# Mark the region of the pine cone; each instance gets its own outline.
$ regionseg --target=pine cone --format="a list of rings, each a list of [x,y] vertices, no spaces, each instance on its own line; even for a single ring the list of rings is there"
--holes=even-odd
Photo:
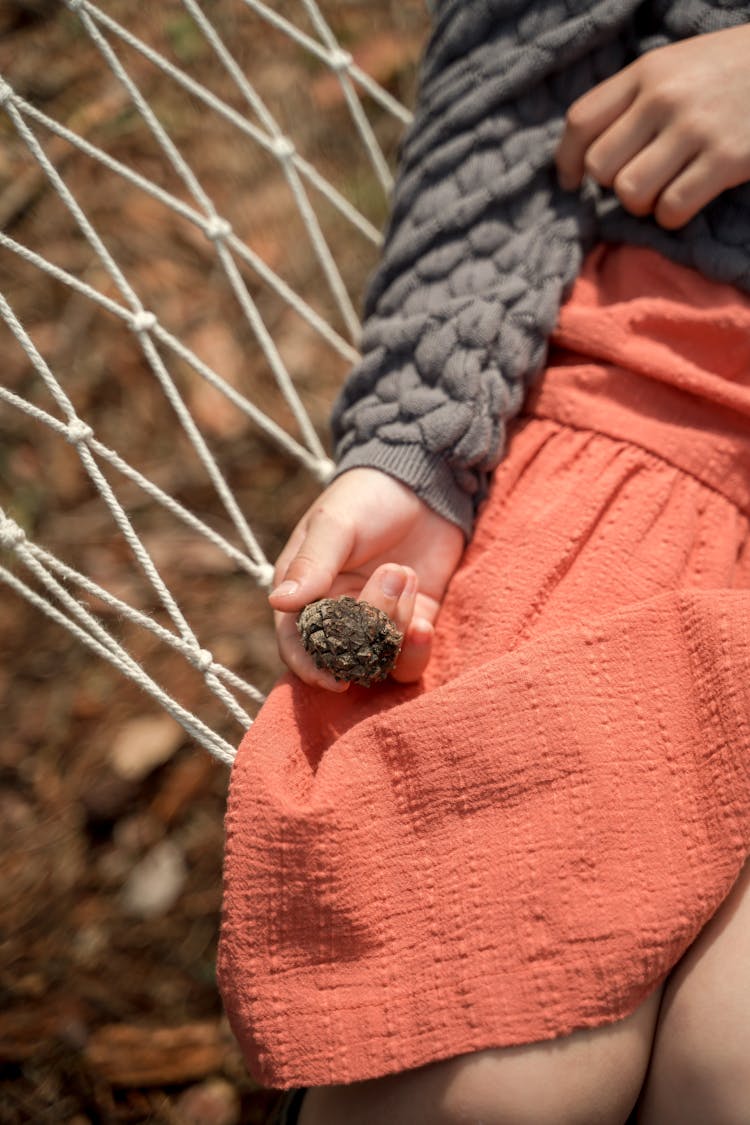
[[[306,606],[298,616],[297,626],[303,645],[318,667],[333,674],[336,679],[360,684],[366,686],[385,678],[394,666],[403,640],[403,635],[385,613],[366,602],[358,601],[351,597],[344,596],[337,599],[322,599]]]

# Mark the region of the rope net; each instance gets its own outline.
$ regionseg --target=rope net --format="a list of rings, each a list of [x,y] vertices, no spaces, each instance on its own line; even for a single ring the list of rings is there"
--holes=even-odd
[[[359,294],[377,253],[398,140],[410,116],[405,108],[425,20],[421,2],[388,6],[348,2],[229,0],[168,2],[154,16],[145,5],[70,0],[50,6],[59,53],[40,69],[38,58],[0,55],[0,339],[4,358],[0,389],[0,573],[8,599],[18,595],[153,697],[201,746],[226,763],[279,669],[265,592],[271,584],[273,559],[299,516],[333,469],[324,442],[330,401],[357,352]],[[85,709],[87,666],[80,689]]]

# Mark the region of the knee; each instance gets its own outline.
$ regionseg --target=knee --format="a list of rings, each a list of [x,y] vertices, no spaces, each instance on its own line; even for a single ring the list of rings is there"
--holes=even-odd
[[[621,1125],[634,1105],[642,1082],[644,1066],[642,1060],[630,1067],[628,1059],[607,1057],[596,1050],[580,1052],[576,1058],[568,1058],[568,1051],[550,1046],[546,1048],[533,1047],[482,1052],[468,1058],[446,1078],[440,1101],[440,1125],[528,1125]]]
[[[746,1041],[712,1040],[709,1035],[701,1035],[697,1026],[678,1034],[673,1027],[670,1041],[658,1043],[644,1092],[642,1109],[638,1117],[639,1125],[703,1125],[710,1121],[712,1125],[747,1125],[750,1120],[750,1078]]]
[[[637,1089],[623,1090],[610,1080],[595,1088],[587,1075],[581,1073],[574,1079],[548,1086],[538,1082],[520,1083],[493,1074],[491,1062],[487,1066],[479,1056],[469,1068],[460,1068],[444,1081],[423,1086],[413,1082],[397,1091],[386,1079],[360,1084],[364,1088],[344,1087],[310,1090],[304,1099],[298,1125],[381,1125],[385,1120],[391,1125],[513,1125],[622,1125],[637,1098]]]
[[[715,1058],[712,1051],[708,1058],[683,1069],[684,1089],[691,1089],[688,1083],[692,1075],[692,1095],[684,1113],[693,1113],[693,1119],[702,1124],[709,1121],[714,1125],[747,1125],[750,1118],[750,1080],[747,1057]],[[689,1120],[683,1115],[682,1122]]]
[[[602,1027],[578,1031],[560,1039],[525,1046],[487,1051],[449,1061],[443,1076],[442,1122],[446,1125],[466,1125],[479,1121],[486,1125],[622,1125],[636,1103],[648,1065],[661,993],[660,988],[627,1018]]]
[[[464,1055],[409,1072],[346,1086],[309,1091],[304,1103],[299,1125],[403,1125],[554,1125],[622,1125],[636,1101],[647,1063],[649,1044],[627,1036],[626,1028],[579,1032],[558,1041]]]

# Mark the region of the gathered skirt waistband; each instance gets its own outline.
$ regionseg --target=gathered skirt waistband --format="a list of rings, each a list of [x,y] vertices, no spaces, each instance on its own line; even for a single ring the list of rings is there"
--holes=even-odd
[[[524,415],[551,418],[573,428],[589,429],[640,446],[726,496],[743,511],[750,514],[750,300],[731,286],[708,281],[692,270],[672,264],[650,249],[602,245],[588,257],[569,301],[563,306],[551,344],[547,372],[527,400]]]

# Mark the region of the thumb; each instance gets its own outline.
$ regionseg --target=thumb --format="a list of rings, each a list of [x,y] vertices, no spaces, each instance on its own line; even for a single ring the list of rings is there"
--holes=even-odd
[[[285,612],[294,612],[310,602],[327,594],[351,553],[355,538],[355,528],[321,507],[314,512],[307,523],[303,538],[293,548],[294,552],[288,563],[283,554],[280,561],[283,568],[280,573],[281,580],[268,597],[273,609]]]
[[[421,678],[429,662],[431,654],[434,634],[434,626],[429,620],[423,617],[416,617],[410,624],[405,636],[401,651],[395,668],[391,674],[393,679],[403,683],[416,682]]]

